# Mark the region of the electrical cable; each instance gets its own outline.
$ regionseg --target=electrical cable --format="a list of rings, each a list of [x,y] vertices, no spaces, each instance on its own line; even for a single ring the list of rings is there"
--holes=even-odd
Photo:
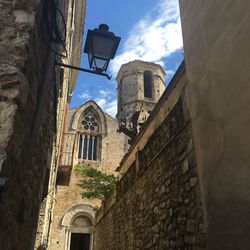
[[[60,8],[58,8],[56,3],[55,0],[43,0],[42,5],[42,14],[41,23],[42,33],[44,40],[51,51],[52,51],[57,55],[61,57],[67,57],[67,51],[65,43],[66,39],[66,33],[67,31],[65,18]],[[63,47],[65,54],[58,53],[58,52],[49,45],[53,43],[57,45],[61,45]]]

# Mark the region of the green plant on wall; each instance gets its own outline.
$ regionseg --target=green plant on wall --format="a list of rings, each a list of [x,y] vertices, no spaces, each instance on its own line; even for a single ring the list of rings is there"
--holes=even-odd
[[[83,197],[90,199],[97,198],[102,199],[112,190],[115,185],[116,181],[116,177],[112,174],[106,174],[92,167],[88,166],[80,165],[76,165],[74,169],[80,177],[78,184],[82,189],[83,191],[82,193]]]

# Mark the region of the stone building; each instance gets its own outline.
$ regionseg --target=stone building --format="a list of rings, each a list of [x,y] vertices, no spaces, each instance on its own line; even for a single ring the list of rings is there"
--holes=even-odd
[[[63,151],[60,165],[58,169],[56,194],[54,198],[53,215],[50,234],[49,249],[70,249],[81,241],[81,235],[83,241],[91,247],[93,238],[93,227],[95,223],[95,210],[100,204],[100,200],[94,199],[87,199],[83,197],[81,188],[77,186],[79,178],[74,169],[75,164],[80,164],[94,167],[99,170],[109,173],[113,173],[119,164],[124,154],[126,147],[126,139],[124,135],[117,132],[118,126],[116,119],[105,113],[102,110],[94,101],[89,101],[80,106],[69,110],[67,118],[67,129],[64,135]]]
[[[117,120],[103,111],[95,102],[91,100],[78,107],[69,110],[67,120],[67,132],[64,133],[64,138],[63,151],[61,161],[61,166],[72,166],[90,161],[92,165],[103,171],[113,173],[119,164],[122,157],[123,157],[127,147],[127,142],[125,136],[117,131],[118,127]]]
[[[47,36],[41,23],[44,4],[25,0],[12,2],[0,1],[1,49],[0,76],[1,82],[0,109],[0,243],[1,249],[65,249],[73,248],[76,243],[83,242],[83,247],[105,250],[152,249],[167,250],[178,249],[199,250],[203,249],[216,250],[246,250],[250,248],[249,232],[250,228],[249,161],[250,134],[248,130],[250,123],[248,112],[250,95],[249,51],[250,1],[225,1],[207,0],[201,2],[180,0],[181,17],[183,29],[185,60],[152,110],[151,104],[156,102],[157,95],[163,90],[159,87],[164,74],[159,67],[137,61],[123,66],[118,76],[119,103],[117,116],[121,130],[125,131],[131,138],[131,146],[117,168],[119,179],[112,194],[96,209],[100,201],[83,199],[76,184],[78,179],[72,168],[75,163],[86,163],[111,173],[118,163],[126,144],[125,136],[116,132],[118,127],[114,118],[108,116],[92,100],[68,112],[69,119],[65,120],[67,108],[74,86],[77,73],[57,68],[54,73],[55,56],[51,49],[63,54],[63,47],[57,44],[46,44],[40,34]],[[60,1],[60,8],[66,16],[68,57],[63,62],[79,65],[80,53],[75,52],[81,42],[85,1]],[[160,82],[158,87],[147,88],[152,79]],[[115,137],[120,141],[118,151],[113,151]],[[138,127],[141,118],[149,116],[145,123]],[[57,23],[63,29],[63,20]],[[134,91],[125,88],[131,84]],[[151,115],[143,115],[144,109]],[[115,162],[109,159],[111,152]],[[131,101],[124,103],[124,97]],[[127,74],[127,67],[132,73]]]
[[[125,118],[129,123],[132,115],[139,111],[144,114],[144,106],[146,112],[152,110],[164,88],[164,79],[165,73],[160,65],[137,60],[122,66],[117,78],[119,83],[118,97],[124,101],[118,103],[118,108],[121,112],[117,114],[118,120],[105,113],[94,101],[89,101],[78,107],[70,109],[68,111],[66,122],[66,130],[64,134],[62,153],[57,174],[56,190],[52,212],[53,216],[51,222],[48,248],[51,250],[62,249],[78,249],[76,245],[93,249],[94,241],[95,212],[100,205],[100,200],[94,199],[87,199],[81,196],[82,190],[77,184],[80,178],[74,170],[74,166],[78,164],[91,166],[106,173],[114,173],[128,149],[128,137],[124,134],[118,131],[120,122],[122,122],[121,117]],[[147,84],[147,91],[152,94],[149,96],[145,96],[145,87]],[[137,90],[136,96],[131,89],[133,85]],[[150,76],[150,79],[144,76],[145,74]],[[147,120],[147,115],[143,118]]]
[[[46,238],[53,194],[53,190],[59,158],[59,154],[64,123],[65,111],[74,87],[77,73],[69,70],[60,68],[54,65],[55,60],[69,64],[80,65],[81,49],[85,11],[85,0],[75,1],[68,0],[58,1],[55,9],[55,1],[34,1],[24,0],[22,1],[0,1],[0,119],[0,249],[5,250],[24,250],[37,248],[41,249],[46,246]]]

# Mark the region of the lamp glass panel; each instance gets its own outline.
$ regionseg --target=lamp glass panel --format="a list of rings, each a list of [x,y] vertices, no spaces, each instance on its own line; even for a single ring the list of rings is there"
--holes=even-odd
[[[96,65],[92,65],[99,69],[104,69],[105,64],[107,63],[107,60],[104,60],[95,58],[94,60],[94,64]]]
[[[89,63],[90,67],[92,67],[92,60],[93,56],[92,53],[89,53],[88,55]]]
[[[110,59],[110,58],[112,54],[113,49],[115,42],[112,38],[109,38],[95,35],[93,38],[93,44],[94,52],[94,56],[102,57],[105,58]]]

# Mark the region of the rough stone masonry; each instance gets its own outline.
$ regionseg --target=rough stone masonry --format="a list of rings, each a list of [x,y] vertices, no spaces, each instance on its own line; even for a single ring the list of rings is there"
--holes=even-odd
[[[65,103],[60,110],[61,114],[57,114],[58,95],[60,87],[56,79],[61,78],[55,75],[55,69],[54,65],[55,55],[50,49],[54,45],[48,46],[43,38],[45,32],[41,27],[42,5],[45,1],[24,0],[20,1],[8,1],[0,0],[0,7],[0,181],[0,250],[11,250],[32,249],[34,245],[39,209],[41,202],[48,193],[48,180],[50,172],[53,150],[53,144],[57,143],[55,139],[56,127],[59,127],[57,117],[63,117],[67,98],[67,91],[61,91],[61,97]],[[59,7],[64,15],[67,1],[60,1]],[[68,90],[69,79],[63,88]],[[77,29],[83,30],[82,23]],[[80,60],[78,54],[74,56]],[[82,21],[81,17],[77,21]]]
[[[0,18],[0,53],[1,57],[0,64],[0,87],[1,91],[0,96],[0,160],[1,178],[6,178],[7,181],[1,190],[0,211],[0,244],[2,249],[28,249],[32,244],[32,239],[35,231],[40,199],[42,195],[46,172],[49,168],[55,124],[54,108],[53,101],[55,94],[54,89],[49,87],[47,92],[48,96],[39,115],[38,112],[39,96],[42,95],[45,77],[51,83],[52,71],[48,71],[44,65],[48,64],[50,59],[48,49],[42,41],[40,36],[41,32],[39,25],[39,6],[33,1],[0,1],[0,7],[1,11]]]

